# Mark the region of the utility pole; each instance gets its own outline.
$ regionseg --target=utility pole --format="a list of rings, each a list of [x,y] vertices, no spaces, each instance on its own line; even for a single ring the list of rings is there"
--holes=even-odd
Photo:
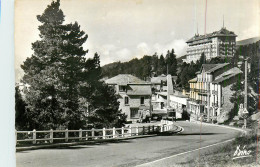
[[[248,113],[247,106],[247,73],[248,69],[247,65],[248,67],[247,60],[248,60],[246,57],[245,62],[245,76],[244,91],[245,95],[244,96],[244,111],[243,111],[245,115],[244,118],[244,128],[248,127],[247,126],[246,114]]]
[[[208,80],[206,81],[207,91],[207,122],[210,122],[210,84]]]
[[[248,68],[247,59],[245,59],[245,77],[244,92],[245,93],[244,100],[244,109],[248,110],[247,109],[247,73],[248,69],[246,68]]]

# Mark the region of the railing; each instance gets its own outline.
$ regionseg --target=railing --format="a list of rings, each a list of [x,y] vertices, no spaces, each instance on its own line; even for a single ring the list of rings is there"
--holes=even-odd
[[[218,103],[212,103],[212,106],[217,107],[218,107]]]
[[[63,141],[67,142],[70,140],[76,140],[80,141],[89,140],[104,139],[121,138],[125,138],[133,136],[137,136],[150,134],[168,131],[173,129],[174,126],[172,121],[162,120],[160,125],[156,126],[147,126],[137,127],[139,126],[133,127],[112,128],[108,129],[105,128],[101,129],[95,129],[93,128],[89,130],[81,130],[83,129],[75,130],[67,130],[69,129],[61,130],[52,130],[36,131],[35,129],[32,131],[16,131],[16,144],[23,142],[32,142],[32,144],[38,144],[38,143],[43,141],[46,143],[52,143],[55,141],[59,141],[57,142]]]

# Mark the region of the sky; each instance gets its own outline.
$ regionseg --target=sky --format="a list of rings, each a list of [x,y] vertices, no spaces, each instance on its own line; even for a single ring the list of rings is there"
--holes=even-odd
[[[84,48],[89,50],[86,57],[91,59],[96,51],[100,55],[101,61],[101,65],[103,65],[117,61],[125,62],[135,58],[140,58],[146,55],[153,55],[156,51],[158,55],[166,54],[167,50],[174,49],[177,57],[185,55],[187,46],[186,41],[192,37],[198,30],[199,34],[209,33],[219,30],[223,27],[223,19],[224,25],[227,29],[235,32],[238,40],[259,36],[260,0],[207,0],[207,12],[206,9],[206,0],[61,0],[61,8],[65,15],[65,23],[69,23],[77,21],[88,35],[87,41],[84,45]],[[15,61],[16,83],[21,79],[23,72],[20,66],[25,60],[33,54],[30,44],[39,39],[39,32],[37,28],[41,24],[36,20],[36,15],[40,15],[52,0],[15,0]],[[206,30],[205,27],[205,12],[206,14]]]

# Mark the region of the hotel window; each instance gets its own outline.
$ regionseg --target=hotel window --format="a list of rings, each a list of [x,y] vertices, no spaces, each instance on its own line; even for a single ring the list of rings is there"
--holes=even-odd
[[[125,105],[128,105],[129,103],[129,97],[125,97]]]
[[[144,105],[144,97],[141,97],[140,102],[141,105]]]

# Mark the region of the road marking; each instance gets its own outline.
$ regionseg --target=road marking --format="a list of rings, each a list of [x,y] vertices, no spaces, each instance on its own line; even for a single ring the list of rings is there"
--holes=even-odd
[[[138,165],[137,166],[137,167],[141,166],[139,167],[147,165],[161,161],[175,157],[185,154],[197,151],[203,149],[207,148],[221,144],[229,142],[234,140],[236,138],[233,138],[222,142],[220,142],[206,146],[196,149],[192,150],[177,154],[167,157],[163,158],[153,161]]]

